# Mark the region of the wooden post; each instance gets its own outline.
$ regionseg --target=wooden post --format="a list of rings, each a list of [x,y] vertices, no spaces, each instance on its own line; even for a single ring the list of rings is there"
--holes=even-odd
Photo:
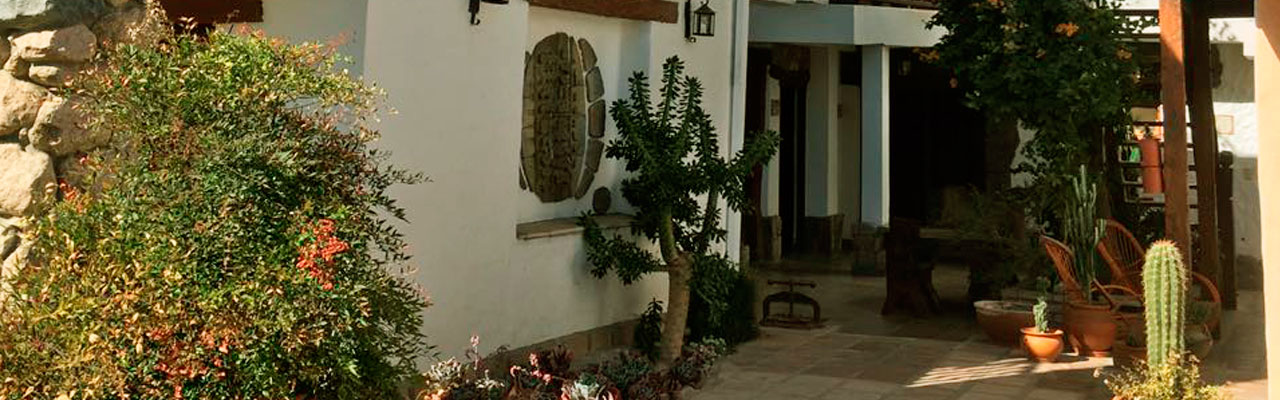
[[[1213,106],[1210,60],[1209,1],[1192,1],[1187,4],[1189,11],[1186,36],[1186,46],[1189,78],[1187,84],[1190,97],[1190,114],[1194,147],[1195,171],[1197,179],[1198,241],[1199,247],[1195,253],[1199,255],[1194,269],[1210,279],[1214,284],[1221,287],[1222,277],[1219,266],[1219,252],[1217,208],[1217,166],[1218,148],[1214,104]]]
[[[1186,100],[1186,85],[1184,59],[1183,14],[1183,0],[1160,0],[1159,21],[1161,48],[1161,96],[1164,114],[1165,152],[1164,175],[1165,179],[1166,235],[1176,243],[1183,253],[1185,262],[1190,266],[1191,242],[1190,238],[1188,190],[1187,123],[1185,112]]]
[[[1219,176],[1217,188],[1219,233],[1221,281],[1219,285],[1223,299],[1223,308],[1227,310],[1235,310],[1237,306],[1237,282],[1235,262],[1236,255],[1235,244],[1233,197],[1233,171],[1234,155],[1230,152],[1221,152],[1218,162],[1218,172]]]

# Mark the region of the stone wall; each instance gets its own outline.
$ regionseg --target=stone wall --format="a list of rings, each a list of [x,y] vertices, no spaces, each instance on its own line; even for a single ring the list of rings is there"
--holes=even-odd
[[[26,259],[30,239],[24,237],[24,229],[47,201],[56,201],[59,183],[77,185],[76,172],[82,155],[106,144],[110,137],[110,132],[94,132],[84,129],[77,111],[79,100],[55,94],[54,89],[68,86],[98,49],[125,35],[129,24],[141,20],[146,12],[141,0],[0,0],[0,29],[8,40],[0,40],[0,60],[4,61],[0,75],[0,262],[0,275],[8,275]]]

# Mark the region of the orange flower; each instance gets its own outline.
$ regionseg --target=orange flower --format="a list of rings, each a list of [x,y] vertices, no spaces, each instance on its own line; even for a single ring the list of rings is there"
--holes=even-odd
[[[1069,37],[1073,37],[1079,30],[1081,28],[1073,23],[1068,22],[1058,24],[1055,28],[1055,32],[1063,35]]]
[[[1118,58],[1122,60],[1128,60],[1132,58],[1132,53],[1123,48],[1119,48],[1116,53],[1117,57]]]

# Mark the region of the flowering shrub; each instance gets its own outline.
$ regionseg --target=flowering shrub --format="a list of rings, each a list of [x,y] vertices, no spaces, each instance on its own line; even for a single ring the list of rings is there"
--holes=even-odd
[[[77,184],[63,184],[62,201],[35,222],[32,262],[14,274],[0,309],[0,398],[131,399],[189,398],[320,399],[384,399],[397,397],[400,384],[417,373],[412,360],[430,349],[419,332],[426,297],[399,275],[405,271],[405,244],[386,218],[404,216],[385,191],[394,184],[417,182],[420,177],[386,166],[386,155],[369,146],[379,135],[365,125],[376,112],[380,93],[336,70],[330,46],[291,45],[256,34],[213,33],[208,39],[169,35],[167,28],[150,27],[150,37],[103,50],[96,65],[75,88],[60,95],[84,98],[90,129],[113,132],[113,151],[78,156],[90,174]]]
[[[1114,0],[952,0],[938,2],[939,9],[928,24],[930,28],[946,28],[946,33],[932,49],[921,52],[921,58],[954,71],[953,87],[963,92],[969,105],[1000,121],[1018,120],[1021,126],[1038,134],[1021,149],[1026,160],[1016,170],[1031,174],[1032,184],[1027,192],[1019,194],[1029,205],[1031,216],[1054,225],[1060,220],[1054,215],[1065,207],[1060,194],[1069,190],[1069,180],[1078,166],[1103,153],[1101,146],[1104,132],[1128,132],[1129,112],[1139,95],[1140,71],[1130,36],[1149,24],[1149,20],[1127,18],[1118,12],[1124,1]]]

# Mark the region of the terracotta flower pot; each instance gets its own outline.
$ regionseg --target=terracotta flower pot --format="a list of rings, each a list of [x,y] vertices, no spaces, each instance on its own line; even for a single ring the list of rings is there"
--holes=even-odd
[[[993,342],[1010,345],[1014,345],[1018,343],[1021,337],[1018,332],[1024,327],[1034,325],[1034,317],[1032,313],[1032,307],[1030,303],[1011,301],[976,301],[974,305],[978,324]]]
[[[1065,327],[1072,341],[1072,345],[1076,347],[1078,354],[1096,357],[1103,357],[1108,356],[1117,336],[1117,326],[1109,306],[1073,302],[1069,302],[1064,310],[1064,317]]]
[[[1163,189],[1162,162],[1161,158],[1160,141],[1152,135],[1148,135],[1138,140],[1141,157],[1142,181],[1144,192],[1151,194],[1163,193]]]
[[[1064,347],[1063,338],[1063,331],[1059,330],[1053,330],[1049,332],[1040,332],[1034,327],[1021,328],[1023,345],[1031,357],[1042,362],[1053,362],[1061,353]]]

